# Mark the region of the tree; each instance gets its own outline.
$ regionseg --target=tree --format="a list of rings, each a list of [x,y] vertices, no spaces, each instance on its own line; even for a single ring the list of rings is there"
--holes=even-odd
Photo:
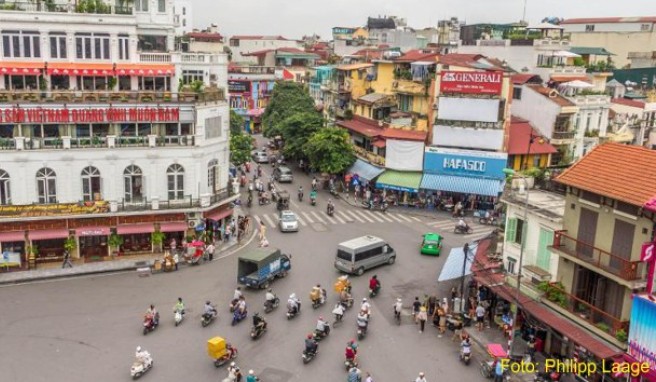
[[[250,159],[250,154],[253,146],[252,143],[253,138],[249,135],[240,132],[236,134],[231,134],[230,141],[230,150],[231,162],[237,166],[241,165],[246,162]]]
[[[230,110],[230,130],[231,134],[237,134],[241,133],[245,122],[243,117],[238,114],[233,110]]]
[[[308,158],[311,166],[319,171],[323,173],[336,174],[341,173],[354,163],[355,158],[349,135],[345,130],[335,127],[321,129],[311,136],[304,148],[304,153]]]
[[[280,129],[280,123],[292,115],[304,112],[312,112],[317,113],[313,100],[302,84],[290,82],[281,82],[276,83],[269,103],[263,115],[264,129],[264,136],[271,137],[282,135]]]
[[[316,112],[302,112],[293,115],[287,118],[279,124],[279,128],[284,141],[284,145],[283,152],[286,157],[295,158],[300,158],[304,156],[303,149],[312,135],[322,128],[324,121],[321,115]]]

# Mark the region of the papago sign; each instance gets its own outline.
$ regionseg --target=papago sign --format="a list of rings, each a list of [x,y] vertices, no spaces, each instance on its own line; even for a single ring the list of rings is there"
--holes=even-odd
[[[502,88],[503,78],[503,73],[498,71],[477,71],[469,72],[447,71],[442,71],[440,79],[440,88],[441,92],[446,92],[482,94],[500,94]]]

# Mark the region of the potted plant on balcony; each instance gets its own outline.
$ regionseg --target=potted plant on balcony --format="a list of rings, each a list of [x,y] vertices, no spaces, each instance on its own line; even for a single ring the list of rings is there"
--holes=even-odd
[[[610,331],[610,326],[604,322],[598,322],[595,326],[599,329],[607,333],[611,332]]]
[[[151,234],[151,241],[153,245],[153,251],[156,252],[162,252],[162,245],[165,239],[165,234],[160,231],[158,229]]]
[[[623,329],[621,328],[617,330],[615,334],[615,338],[620,342],[622,343],[626,343],[628,339],[628,337],[627,332]]]
[[[548,300],[564,308],[567,308],[567,297],[565,293],[563,284],[559,282],[553,283],[547,281],[543,281],[538,285],[538,289],[544,293],[544,297]]]
[[[120,250],[120,246],[123,245],[124,240],[121,236],[115,233],[113,233],[109,236],[108,241],[108,245],[110,249],[111,256],[116,256],[118,255]]]

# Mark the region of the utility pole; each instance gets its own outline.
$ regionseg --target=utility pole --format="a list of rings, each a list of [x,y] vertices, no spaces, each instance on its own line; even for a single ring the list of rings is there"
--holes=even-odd
[[[465,300],[466,298],[465,287],[466,271],[467,259],[469,251],[469,244],[465,243],[463,247],[464,256],[463,257],[462,279],[461,284],[461,296],[460,307],[461,313],[465,313],[464,312],[466,305]]]
[[[524,0],[523,10],[522,21],[525,22],[526,22],[526,17],[527,1],[529,0]]]

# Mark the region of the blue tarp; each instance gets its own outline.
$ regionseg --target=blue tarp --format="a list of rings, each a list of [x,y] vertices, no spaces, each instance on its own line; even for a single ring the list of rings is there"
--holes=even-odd
[[[446,261],[443,266],[438,278],[438,282],[451,280],[463,277],[463,272],[464,252],[463,247],[455,247],[457,248],[452,248]],[[472,273],[471,269],[478,245],[477,243],[470,243],[469,252],[467,259],[467,263],[465,267],[465,276],[469,275]]]
[[[380,168],[370,164],[360,159],[356,159],[356,161],[351,167],[348,171],[348,173],[354,174],[358,175],[360,179],[364,179],[370,181],[375,178],[382,174],[385,170],[384,168]]]
[[[462,176],[424,174],[421,183],[421,189],[442,191],[498,197],[503,190],[503,181],[496,179],[468,177]]]

